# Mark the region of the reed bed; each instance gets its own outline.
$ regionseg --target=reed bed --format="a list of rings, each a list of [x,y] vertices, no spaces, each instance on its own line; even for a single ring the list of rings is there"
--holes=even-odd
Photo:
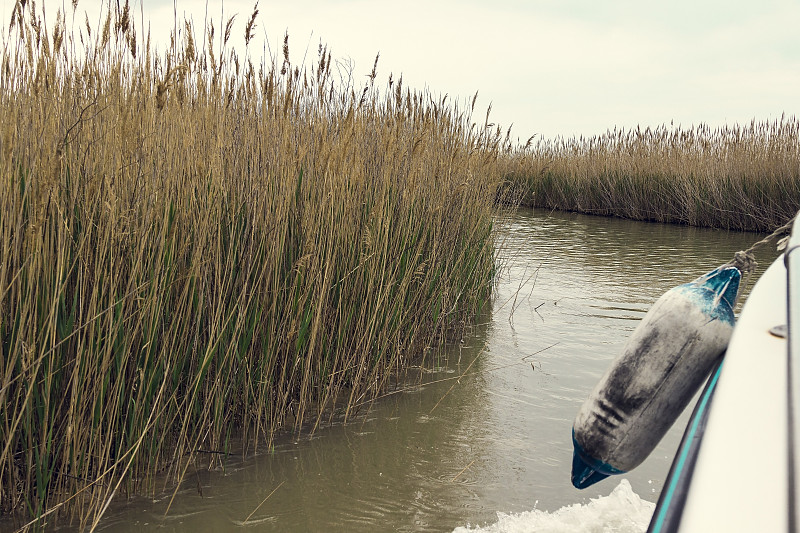
[[[461,329],[488,299],[495,269],[492,228],[499,173],[498,159],[506,141],[486,121],[481,128],[470,121],[475,99],[461,106],[402,86],[401,78],[378,88],[375,67],[359,86],[322,45],[310,65],[291,62],[287,35],[281,51],[254,64],[248,48],[238,53],[227,45],[233,31],[242,31],[231,18],[222,29],[182,21],[167,50],[160,55],[135,26],[128,4],[111,9],[99,28],[64,20],[76,13],[44,15],[18,1],[3,52],[0,97],[0,512],[37,527],[56,520],[74,520],[83,527],[95,525],[114,495],[156,491],[181,479],[189,465],[219,457],[201,450],[253,452],[281,428],[317,427],[338,404],[345,413],[384,390],[390,378]],[[245,21],[245,41],[249,47],[258,11]]]
[[[753,122],[743,126],[728,126],[715,129],[702,125],[686,129],[663,126],[654,129],[614,130],[597,137],[547,140],[538,139],[504,158],[503,165],[508,187],[523,198],[523,203],[531,206],[644,220],[739,230],[771,231],[789,220],[800,208],[800,121],[794,117],[783,117],[774,121]]]

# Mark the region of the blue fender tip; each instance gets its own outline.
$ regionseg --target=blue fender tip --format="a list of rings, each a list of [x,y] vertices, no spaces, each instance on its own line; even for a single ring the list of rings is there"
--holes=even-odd
[[[624,474],[626,472],[590,456],[576,440],[573,427],[572,443],[573,441],[573,457],[571,473],[571,481],[574,487],[578,489],[584,489],[612,475]]]
[[[583,460],[577,450],[574,450],[573,455],[571,477],[571,481],[574,487],[578,489],[584,489],[608,477],[608,475],[597,471]]]

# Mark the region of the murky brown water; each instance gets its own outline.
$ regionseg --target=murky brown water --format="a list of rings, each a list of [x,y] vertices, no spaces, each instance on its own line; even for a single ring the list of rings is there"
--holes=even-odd
[[[537,211],[521,211],[505,225],[503,245],[504,268],[491,314],[487,314],[469,337],[424,374],[423,383],[374,403],[346,425],[338,423],[318,431],[311,439],[277,441],[273,451],[256,457],[228,459],[224,470],[200,473],[188,479],[165,516],[170,493],[155,500],[141,497],[114,504],[99,526],[101,531],[176,531],[196,533],[226,531],[451,531],[458,526],[490,524],[497,520],[497,512],[518,513],[536,508],[547,512],[612,492],[621,479],[609,479],[582,492],[570,485],[571,424],[578,407],[653,301],[669,288],[692,279],[729,260],[736,250],[746,248],[761,236]],[[681,419],[647,461],[626,477],[641,498],[656,501],[688,413]],[[769,250],[758,257],[764,267],[776,256]]]

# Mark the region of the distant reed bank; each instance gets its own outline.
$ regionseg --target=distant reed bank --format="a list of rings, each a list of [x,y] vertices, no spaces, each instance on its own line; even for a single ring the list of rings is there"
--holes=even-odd
[[[378,88],[375,69],[365,78],[342,69],[322,45],[299,65],[290,58],[288,35],[278,56],[254,61],[248,49],[234,51],[227,46],[232,31],[243,31],[249,45],[257,14],[237,25],[200,28],[181,20],[171,45],[160,55],[136,26],[127,3],[113,10],[97,28],[52,12],[45,18],[23,2],[17,4],[2,58],[0,88],[0,512],[44,524],[66,514],[86,526],[96,522],[113,495],[155,491],[154,476],[175,482],[188,470],[228,452],[253,451],[267,444],[276,428],[313,428],[324,422],[334,404],[347,414],[385,390],[390,378],[461,330],[488,300],[495,270],[493,222],[504,140],[497,129],[472,123],[472,107],[404,88],[400,78]]]
[[[522,198],[524,204],[531,206],[634,219],[738,230],[771,231],[789,220],[800,208],[800,121],[795,117],[783,117],[770,123],[765,121],[714,129],[703,125],[686,129],[663,126],[655,129],[613,130],[597,137],[547,140],[538,139],[506,156],[503,162],[506,186]]]

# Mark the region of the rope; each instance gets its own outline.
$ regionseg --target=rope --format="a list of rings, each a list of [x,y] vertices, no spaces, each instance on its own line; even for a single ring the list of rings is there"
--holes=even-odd
[[[778,242],[778,250],[783,250],[788,242],[788,235],[791,231],[791,228],[797,215],[795,215],[785,224],[777,229],[771,234],[763,239],[755,243],[745,251],[739,251],[735,253],[734,258],[725,265],[734,266],[743,273],[748,274],[756,268],[757,264],[754,254],[755,250],[767,244]]]

